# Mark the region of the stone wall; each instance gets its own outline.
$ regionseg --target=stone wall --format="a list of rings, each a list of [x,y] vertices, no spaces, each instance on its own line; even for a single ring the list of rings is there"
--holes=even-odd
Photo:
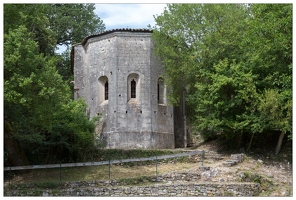
[[[50,190],[46,189],[42,190],[41,189],[29,190],[4,190],[4,196],[255,196],[258,192],[259,184],[251,183],[176,183],[166,185],[162,184],[158,184],[147,186],[116,186],[110,187],[106,186],[94,187],[76,188],[60,189],[56,190],[54,189]]]
[[[88,107],[87,112],[90,118],[101,115],[101,126],[97,127],[97,132],[106,148],[115,148],[132,149],[136,148],[145,149],[160,149],[175,148],[174,127],[174,116],[173,107],[169,105],[165,97],[160,103],[158,100],[159,89],[158,80],[163,78],[163,68],[160,61],[154,54],[153,48],[154,48],[150,30],[116,30],[109,32],[91,36],[93,37],[85,39],[83,43],[74,45],[72,50],[74,79],[74,95],[75,99],[82,97],[85,101]],[[135,81],[136,85],[135,90],[136,95],[131,98],[131,81]],[[106,98],[105,88],[108,88],[108,97]],[[108,86],[104,87],[107,82]]]
[[[124,181],[97,181],[91,182],[83,181],[66,183],[54,189],[35,189],[29,185],[25,188],[21,188],[12,186],[10,189],[4,189],[4,196],[255,196],[258,194],[259,184],[255,183],[210,183],[200,182],[200,175],[196,173],[172,173],[159,176],[149,177],[149,185],[145,186],[137,186],[129,185]]]
[[[129,186],[108,187],[86,188],[68,189],[61,192],[61,196],[254,196],[258,191],[258,185],[253,183],[179,183],[181,184],[158,185],[158,184],[150,186]],[[41,194],[44,196],[48,196],[52,194],[48,191],[45,191]]]

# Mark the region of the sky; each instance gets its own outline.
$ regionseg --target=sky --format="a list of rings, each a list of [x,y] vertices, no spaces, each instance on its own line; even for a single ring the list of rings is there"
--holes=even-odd
[[[148,24],[155,25],[155,21],[153,15],[159,15],[163,13],[166,4],[135,4],[128,3],[124,4],[96,4],[95,7],[96,7],[95,12],[103,21],[106,26],[106,30],[109,30],[121,28],[131,28],[136,29],[143,28],[147,28]]]
[[[96,8],[94,12],[98,15],[105,25],[107,30],[126,28],[139,29],[148,28],[149,23],[151,26],[155,25],[155,21],[153,15],[161,15],[163,12],[166,5],[165,3],[160,4],[156,3],[137,4],[133,3],[128,3],[120,4],[118,3],[114,4],[102,3],[100,4],[95,4]],[[66,46],[58,46],[57,53],[61,53],[66,50]]]

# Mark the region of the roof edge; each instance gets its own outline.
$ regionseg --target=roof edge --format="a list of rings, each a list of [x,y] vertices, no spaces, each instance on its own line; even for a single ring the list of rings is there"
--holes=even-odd
[[[72,48],[70,53],[71,61],[71,70],[73,74],[74,60],[74,47],[77,45],[85,45],[90,38],[92,38],[108,34],[115,32],[147,32],[152,33],[153,31],[154,30],[144,28],[140,29],[123,28],[121,28],[117,29],[107,30],[101,33],[90,35],[84,38],[81,43],[79,43],[72,45]]]
[[[137,29],[125,28],[122,28],[118,29],[114,29],[105,31],[101,33],[97,34],[90,35],[84,38],[80,44],[83,45],[87,42],[87,40],[91,38],[100,36],[108,34],[115,32],[119,32],[117,31],[124,32],[148,32],[152,33],[153,31],[150,29]]]

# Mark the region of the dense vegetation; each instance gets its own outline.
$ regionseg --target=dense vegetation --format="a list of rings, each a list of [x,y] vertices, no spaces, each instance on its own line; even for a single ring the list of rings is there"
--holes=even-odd
[[[237,146],[249,148],[253,142],[262,143],[276,132],[278,139],[276,153],[280,150],[284,135],[292,140],[292,4],[169,4],[162,15],[155,16],[156,25],[153,29],[153,35],[156,45],[156,54],[162,59],[166,72],[166,82],[170,87],[172,91],[170,99],[173,104],[178,102],[182,91],[186,92],[187,117],[195,129],[207,138],[220,137]]]
[[[71,44],[81,42],[85,36],[104,31],[105,27],[102,21],[94,12],[95,7],[91,4],[4,4],[4,129],[4,157],[5,165],[18,165],[74,161],[82,157],[87,151],[93,147],[95,120],[90,121],[85,114],[86,105],[83,100],[73,101],[70,85],[71,78],[69,51]],[[57,53],[57,48],[64,45],[69,48],[62,54]]]

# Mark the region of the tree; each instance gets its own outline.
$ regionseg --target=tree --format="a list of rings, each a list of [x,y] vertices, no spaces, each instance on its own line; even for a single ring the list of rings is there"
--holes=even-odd
[[[56,39],[57,35],[50,27],[49,19],[46,17],[47,9],[47,4],[4,4],[4,33],[8,33],[11,30],[17,29],[21,26],[23,26],[31,33],[38,45],[40,53],[48,54],[53,55],[56,44]]]
[[[91,148],[93,143],[94,121],[90,121],[85,114],[86,105],[82,100],[78,101],[73,101],[71,91],[67,82],[63,80],[57,69],[57,64],[62,61],[54,52],[57,42],[57,30],[50,26],[50,20],[48,17],[48,11],[49,5],[41,4],[32,5],[30,4],[5,4],[4,9],[4,104],[5,128],[5,146],[10,164],[14,165],[27,164],[26,156],[30,163],[71,161],[81,158],[87,149]],[[77,39],[78,35],[69,37],[69,40]],[[82,23],[94,22],[98,21],[90,19]],[[94,8],[90,6],[87,6],[80,9]],[[47,156],[54,154],[58,156]],[[14,152],[21,152],[18,155]],[[23,162],[18,161],[23,158]],[[88,16],[95,16],[91,14]]]
[[[95,8],[94,4],[6,4],[4,7],[4,32],[6,33],[11,29],[17,28],[21,25],[25,26],[34,36],[36,42],[37,41],[39,47],[40,53],[58,56],[57,68],[64,79],[69,81],[72,77],[70,67],[70,53],[67,53],[71,47],[71,45],[81,42],[86,36],[97,33],[103,32],[105,29],[105,25],[101,19],[94,13]],[[57,55],[56,51],[62,46],[66,46],[67,50],[61,55]]]
[[[95,8],[94,4],[52,4],[48,5],[47,12],[47,16],[50,22],[51,30],[57,34],[57,39],[56,44],[70,46],[77,43],[81,42],[83,38],[89,35],[103,32],[105,29],[105,25],[101,19],[94,13]]]
[[[25,27],[21,26],[20,27],[4,35],[4,108],[4,115],[12,122],[13,130],[13,137],[20,141],[23,147],[27,144],[27,148],[42,144],[46,134],[51,132],[56,116],[55,116],[61,108],[61,105],[66,104],[70,99],[70,92],[69,88],[62,79],[55,68],[55,61],[54,57],[46,57],[38,53],[38,44],[31,37],[31,33],[29,33]]]
[[[12,134],[13,136],[13,130],[7,118],[5,118],[4,121],[4,165],[7,163],[9,163],[14,166],[22,166],[30,164],[25,154],[18,141],[13,139]]]
[[[280,132],[280,134],[275,153],[279,153],[284,135],[288,132],[288,138],[292,139],[292,4],[256,4],[251,6],[253,17],[249,23],[252,28],[248,33],[249,35],[249,40],[246,44],[247,52],[253,59],[249,61],[249,66],[253,71],[259,75],[257,87],[260,93],[258,107],[258,111],[260,114],[260,125],[264,131],[274,130]],[[252,45],[253,49],[249,49]]]
[[[241,36],[245,29],[245,25],[244,21],[247,15],[247,10],[242,6],[233,5],[201,4],[170,4],[164,14],[156,18],[157,25],[154,30],[153,35],[156,42],[156,54],[161,57],[167,74],[167,82],[173,86],[174,90],[179,88],[180,82],[186,82],[186,100],[187,106],[190,110],[191,115],[186,115],[192,120],[204,120],[198,122],[199,129],[203,129],[208,130],[209,127],[214,127],[220,129],[218,125],[220,120],[213,122],[213,119],[219,119],[214,115],[222,115],[221,110],[226,111],[227,102],[223,105],[222,101],[229,101],[234,87],[224,81],[214,83],[216,77],[210,77],[218,70],[218,66],[225,67],[225,64],[235,63],[242,53],[239,43],[242,39]],[[217,95],[216,102],[212,99],[217,91],[210,91],[209,85],[220,84],[221,92],[228,90],[227,96],[220,100]],[[235,110],[236,105],[233,104],[228,112]],[[228,69],[228,74],[225,74],[226,77],[234,71]],[[173,98],[177,96],[178,91],[172,95]],[[213,110],[217,112],[208,113]],[[229,59],[225,63],[224,59]],[[220,65],[223,60],[224,64]]]
[[[54,53],[53,51],[57,45],[65,45],[69,47],[73,44],[81,42],[83,38],[89,35],[102,32],[105,30],[105,25],[101,19],[94,13],[95,8],[94,4],[4,4],[4,31],[6,32],[23,24],[29,31],[33,33],[35,38],[38,42],[42,53]]]
[[[95,8],[95,4],[52,4],[48,5],[47,14],[49,21],[51,30],[57,34],[56,41],[56,45],[57,49],[62,46],[66,46],[66,50],[59,55],[56,55],[59,57],[59,61],[57,65],[57,68],[60,74],[63,76],[64,80],[68,80],[70,82],[73,78],[70,68],[70,52],[72,45],[82,42],[85,37],[93,34],[97,34],[102,32],[106,29],[105,25],[101,19],[94,12]]]
[[[234,138],[243,138],[239,135],[251,133],[261,133],[270,130],[279,130],[273,125],[285,120],[284,130],[290,133],[291,115],[291,108],[283,105],[291,105],[291,60],[292,56],[291,52],[292,42],[291,38],[292,28],[291,5],[285,4],[270,5],[222,4],[170,4],[163,14],[155,17],[156,23],[152,34],[156,44],[156,53],[162,60],[166,72],[167,82],[173,89],[171,99],[178,98],[178,91],[182,82],[186,84],[186,96],[187,116],[201,133],[209,137],[218,133],[228,139]],[[280,92],[278,97],[282,96],[282,101],[277,102],[282,113],[276,118],[269,118],[269,124],[263,116],[272,112],[269,107],[263,104],[268,96],[265,91],[272,90]],[[236,144],[240,145],[241,141]]]

